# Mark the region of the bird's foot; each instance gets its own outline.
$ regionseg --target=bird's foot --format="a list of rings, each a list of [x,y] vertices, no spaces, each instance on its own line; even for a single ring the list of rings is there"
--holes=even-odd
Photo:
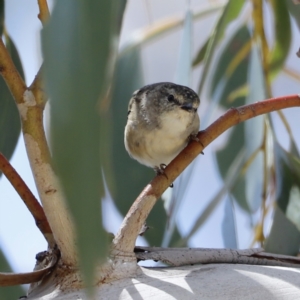
[[[198,143],[204,148],[204,146],[198,137],[197,134],[191,134],[189,137],[189,142],[194,141]],[[205,152],[201,151],[201,154],[204,155],[204,153]]]
[[[160,164],[159,167],[155,166],[154,169],[154,170],[156,173],[156,175],[162,175],[166,177],[167,180],[168,178],[165,172],[166,171],[164,171],[167,166],[166,164]],[[173,183],[169,186],[172,188],[173,188]]]

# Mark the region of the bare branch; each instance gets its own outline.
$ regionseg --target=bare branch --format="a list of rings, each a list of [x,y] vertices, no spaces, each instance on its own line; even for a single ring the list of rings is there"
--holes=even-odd
[[[40,281],[43,277],[51,271],[58,261],[59,256],[59,252],[56,248],[54,251],[39,253],[36,257],[37,261],[34,271],[25,273],[0,273],[0,287],[9,286],[32,283]]]
[[[35,220],[35,223],[42,233],[47,241],[50,247],[54,247],[55,243],[51,228],[50,227],[42,207],[31,191],[21,177],[11,165],[8,160],[7,160],[0,151],[0,169],[15,189],[31,213]]]
[[[113,242],[113,255],[132,252],[134,248],[135,242],[139,232],[152,208],[161,195],[170,185],[196,157],[201,153],[203,149],[224,132],[234,125],[260,115],[272,112],[281,109],[300,106],[300,98],[298,94],[269,99],[240,107],[230,109],[222,116],[218,119],[205,130],[199,132],[198,136],[200,143],[193,141],[170,163],[164,171],[166,176],[156,176],[145,188],[133,204],[123,221],[122,225]]]
[[[151,260],[160,261],[169,265],[178,267],[179,266],[183,266],[197,264],[222,263],[237,264],[262,265],[288,267],[294,267],[298,268],[300,265],[300,258],[264,252],[264,249],[258,248],[242,250],[228,249],[217,249],[195,248],[171,248],[149,247],[135,247],[135,254],[138,260]]]

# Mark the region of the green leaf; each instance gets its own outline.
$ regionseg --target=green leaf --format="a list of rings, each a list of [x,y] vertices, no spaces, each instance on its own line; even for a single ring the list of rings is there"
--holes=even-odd
[[[286,151],[275,141],[274,147],[276,174],[276,198],[277,204],[270,233],[266,240],[265,247],[266,251],[271,252],[289,255],[295,255],[298,253],[300,245],[300,164],[300,159]]]
[[[244,122],[234,127],[227,142],[226,146],[222,149],[216,152],[216,156],[219,170],[224,180],[228,171],[238,154],[244,146],[245,141],[244,132]],[[236,181],[231,190],[231,192],[237,202],[245,211],[250,213],[251,211],[245,195],[245,179],[243,175],[239,175]]]
[[[290,193],[293,186],[295,185],[300,187],[300,162],[299,158],[292,154],[286,151],[275,141],[274,147],[275,151],[274,153],[275,157],[276,175],[276,198],[278,207],[285,213],[289,204],[290,198]]]
[[[294,20],[297,24],[299,29],[300,29],[300,5],[296,5],[292,0],[284,0],[285,4],[287,7],[290,14],[293,18]]]
[[[271,52],[270,64],[270,68],[273,76],[275,76],[278,72],[282,70],[282,66],[284,63],[289,53],[290,48],[291,44],[291,25],[290,18],[288,10],[288,6],[285,1],[279,0],[272,0],[270,2],[273,9],[274,17],[274,22],[275,36],[274,38],[275,44]]]
[[[245,122],[245,144],[247,156],[247,159],[255,155],[251,162],[248,166],[245,173],[246,193],[247,202],[252,212],[256,212],[259,208],[262,200],[264,180],[264,155],[262,151],[258,151],[267,137],[267,129],[265,129],[265,116],[258,116]],[[251,53],[248,76],[249,90],[248,96],[246,98],[246,104],[250,104],[262,100],[266,98],[266,91],[265,80],[263,72],[259,49],[256,45],[253,45]],[[269,149],[264,150],[268,151]]]
[[[264,248],[266,252],[281,254],[288,255],[297,255],[299,251],[300,241],[300,232],[297,228],[286,216],[279,207],[275,207],[275,213],[273,218],[273,222],[270,233],[264,245]]]
[[[233,202],[230,198],[229,196],[228,196],[225,201],[224,210],[224,216],[222,222],[222,235],[224,243],[225,248],[236,249],[238,248],[237,240],[236,227]]]
[[[191,50],[192,42],[192,13],[189,9],[186,13],[184,23],[181,41],[180,43],[179,58],[178,56],[177,68],[175,76],[174,82],[181,85],[190,86],[191,82],[191,72],[192,60],[191,56],[192,48]]]
[[[21,286],[14,286],[12,287],[0,287],[0,299],[17,299],[21,296],[25,295],[26,294],[24,290]],[[12,268],[10,267],[9,263],[6,258],[0,247],[0,272],[8,273],[12,272]]]
[[[117,206],[123,215],[127,213],[130,207],[139,194],[147,184],[155,175],[154,171],[140,164],[131,158],[125,149],[124,142],[124,130],[127,119],[128,104],[133,92],[144,85],[143,75],[140,56],[140,47],[134,47],[121,55],[118,59],[116,66],[112,89],[112,96],[113,118],[111,118],[113,124],[111,136],[112,138],[111,153],[112,159],[111,161],[112,165],[111,169],[113,173],[112,176],[113,181],[109,181],[109,186]],[[163,233],[161,229],[165,226],[166,220],[166,215],[162,201],[158,201],[147,218],[147,224],[150,228],[143,236],[153,245],[160,245]]]
[[[7,159],[10,159],[12,155],[17,144],[21,128],[19,113],[13,97],[10,92],[4,80],[1,75],[0,80],[0,150]],[[13,42],[8,35],[6,38],[6,46],[13,60],[15,65],[24,80],[24,74],[20,58],[17,50]]]
[[[199,86],[198,92],[200,96],[206,79],[215,50],[219,42],[222,38],[226,29],[230,22],[237,18],[237,17],[245,3],[243,0],[229,0],[222,13],[210,38],[205,55],[204,60],[204,68]]]
[[[204,60],[205,56],[206,53],[210,42],[211,37],[210,36],[199,50],[195,58],[194,59],[192,64],[194,67],[198,65]]]
[[[109,108],[106,104],[105,94],[107,89],[107,81],[112,70],[114,54],[116,54],[116,48],[112,48],[120,26],[125,1],[96,1],[90,0],[84,1],[67,0],[56,2],[50,21],[44,29],[42,43],[45,60],[45,77],[46,85],[51,101],[51,118],[52,150],[55,166],[61,181],[76,226],[81,269],[88,284],[93,280],[93,271],[99,260],[103,260],[107,253],[108,237],[102,226],[101,207],[101,198],[104,194],[102,174],[101,167],[107,159],[104,145],[108,144],[107,124],[105,116]]]
[[[231,63],[236,56],[250,40],[250,35],[246,26],[243,26],[236,31],[225,47],[217,62],[210,88],[213,101],[212,105],[216,105],[219,103],[226,109],[236,106],[244,105],[246,101],[246,96],[243,94],[239,94],[235,99],[233,104],[229,99],[232,92],[247,84],[247,79],[250,52],[243,56],[237,65]],[[217,152],[216,156],[217,156],[218,167],[223,178],[238,153],[245,147],[244,124],[238,124],[232,131],[229,139],[225,147]],[[251,211],[245,195],[245,180],[244,176],[240,175],[231,191],[238,204],[247,212]]]
[[[245,104],[245,97],[241,96],[236,98],[234,102],[229,101],[229,96],[231,93],[247,83],[247,78],[250,52],[243,56],[242,56],[241,60],[237,65],[233,66],[232,62],[244,47],[250,40],[250,34],[248,28],[245,26],[239,28],[228,42],[220,56],[219,60],[216,63],[216,67],[214,71],[214,75],[211,82],[210,89],[210,94],[212,98],[214,98],[219,86],[223,86],[222,91],[218,93],[217,98],[215,102],[219,103],[225,108],[229,108],[233,106],[239,106]],[[228,71],[230,68],[230,72]]]
[[[222,200],[228,193],[232,188],[236,181],[241,171],[242,166],[244,162],[245,156],[245,151],[242,149],[236,156],[232,163],[226,171],[226,175],[224,177],[224,184],[221,188],[211,200],[196,219],[193,226],[190,230],[185,237],[180,240],[179,241],[176,246],[182,246],[188,242],[188,241],[198,230],[206,221],[210,217],[212,213]]]

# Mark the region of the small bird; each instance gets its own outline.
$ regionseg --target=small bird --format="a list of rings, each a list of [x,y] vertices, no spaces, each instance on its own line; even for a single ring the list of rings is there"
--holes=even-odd
[[[125,147],[130,156],[135,159],[140,163],[154,169],[158,174],[163,172],[164,167],[170,163],[188,143],[191,138],[196,139],[200,124],[200,120],[197,112],[200,102],[198,95],[190,88],[172,83],[166,82],[162,82],[145,86],[134,92],[129,102],[127,123],[125,129]]]

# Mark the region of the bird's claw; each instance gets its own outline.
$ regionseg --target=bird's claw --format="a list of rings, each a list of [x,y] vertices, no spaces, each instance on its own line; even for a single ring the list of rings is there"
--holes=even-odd
[[[160,164],[159,167],[155,166],[154,169],[154,170],[156,173],[156,175],[161,175],[165,176],[168,181],[168,177],[165,172],[166,171],[164,171],[167,166],[166,164]],[[173,188],[173,183],[169,186],[172,188]]]
[[[194,141],[198,143],[204,148],[204,146],[198,137],[197,134],[191,134],[189,137],[189,142],[192,141]],[[204,155],[204,152],[202,151],[201,150],[201,154]]]

